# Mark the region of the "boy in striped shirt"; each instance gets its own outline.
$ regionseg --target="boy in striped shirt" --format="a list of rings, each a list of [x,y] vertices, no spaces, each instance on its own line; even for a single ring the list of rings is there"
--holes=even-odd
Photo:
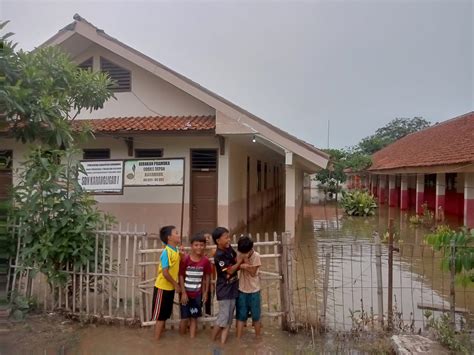
[[[181,334],[185,334],[189,320],[190,337],[194,338],[196,334],[197,322],[197,318],[202,317],[202,304],[207,301],[210,280],[211,266],[209,259],[204,255],[206,246],[206,239],[204,234],[200,233],[191,237],[191,253],[182,259],[181,262],[179,275],[180,285],[182,291],[181,298],[181,308],[180,306],[181,315],[180,330]]]

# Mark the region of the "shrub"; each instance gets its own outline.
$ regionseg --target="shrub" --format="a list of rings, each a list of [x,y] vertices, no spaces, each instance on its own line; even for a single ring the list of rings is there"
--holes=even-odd
[[[356,190],[349,192],[343,192],[341,203],[346,213],[351,216],[371,216],[375,214],[375,210],[377,207],[374,197],[366,191]]]

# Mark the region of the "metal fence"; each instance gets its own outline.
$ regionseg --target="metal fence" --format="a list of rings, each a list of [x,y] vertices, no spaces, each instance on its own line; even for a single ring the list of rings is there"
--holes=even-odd
[[[441,266],[446,262],[447,255],[434,251],[430,246],[405,243],[391,247],[389,242],[372,242],[355,240],[352,244],[319,241],[309,244],[297,245],[294,254],[294,294],[293,298],[296,327],[316,327],[332,330],[362,330],[388,328],[402,332],[417,332],[424,329],[427,325],[429,318],[447,312],[455,321],[457,327],[466,327],[474,310],[474,287],[460,284],[451,270],[443,270]]]

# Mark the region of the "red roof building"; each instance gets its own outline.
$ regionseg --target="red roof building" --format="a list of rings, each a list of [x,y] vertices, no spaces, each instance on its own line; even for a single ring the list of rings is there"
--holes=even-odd
[[[372,157],[372,164],[369,170],[371,175],[369,181],[370,189],[378,198],[381,204],[386,203],[394,207],[399,207],[404,210],[414,206],[417,213],[423,213],[423,207],[434,211],[438,220],[443,219],[445,214],[455,215],[461,217],[465,225],[474,228],[474,112],[470,112],[404,137],[376,153]]]

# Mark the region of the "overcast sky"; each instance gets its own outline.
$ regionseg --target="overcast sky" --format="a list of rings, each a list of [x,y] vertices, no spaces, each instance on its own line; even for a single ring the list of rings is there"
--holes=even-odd
[[[442,121],[473,110],[474,93],[473,74],[473,6],[470,0],[429,1],[425,0],[401,1],[382,0],[308,1],[304,2],[286,1],[247,2],[215,1],[164,2],[160,1],[42,1],[0,0],[0,20],[11,20],[8,30],[16,33],[15,39],[21,48],[29,50],[45,41],[72,20],[76,12],[109,34],[266,120],[319,147],[327,147],[327,125],[330,120],[330,147],[343,147],[353,145],[395,117],[421,116],[433,122]]]

